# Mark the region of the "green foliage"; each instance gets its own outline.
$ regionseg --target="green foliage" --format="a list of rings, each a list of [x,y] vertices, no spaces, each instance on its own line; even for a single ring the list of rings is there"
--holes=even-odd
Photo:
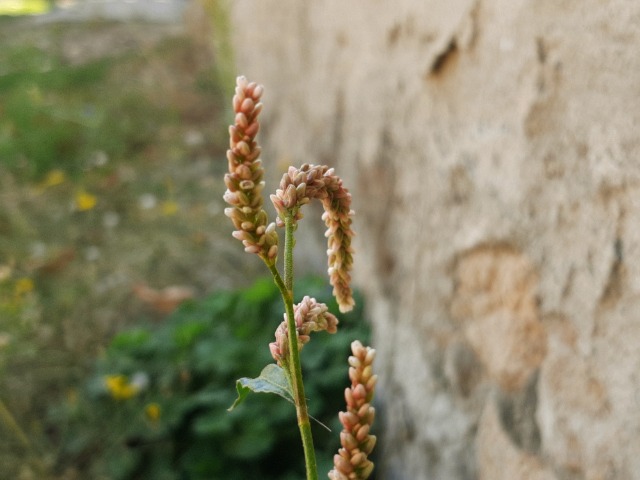
[[[39,179],[52,168],[60,168],[73,175],[78,175],[86,168],[92,155],[98,151],[107,153],[108,157],[117,159],[140,152],[152,141],[163,120],[167,120],[167,112],[142,96],[140,91],[130,87],[105,93],[105,86],[114,83],[110,76],[111,70],[128,59],[98,59],[79,65],[73,65],[35,46],[26,46],[0,51],[0,63],[3,67],[0,73],[0,162],[13,173],[27,179]]]
[[[60,443],[59,466],[79,465],[91,458],[85,475],[118,480],[145,478],[162,479],[290,479],[303,477],[302,453],[293,405],[276,395],[251,395],[231,413],[226,410],[236,399],[235,381],[242,376],[257,376],[266,364],[273,364],[268,345],[274,338],[274,331],[283,318],[281,297],[271,279],[265,279],[242,291],[218,292],[200,301],[185,304],[161,326],[140,327],[117,334],[96,366],[96,372],[81,394],[58,407],[51,415],[52,432]],[[319,333],[305,346],[302,356],[310,413],[332,429],[331,434],[316,424],[314,434],[321,471],[328,471],[339,442],[337,412],[344,408],[343,391],[348,382],[346,361],[350,343],[356,338],[367,341],[368,331],[360,308],[340,318],[339,332],[334,335]],[[338,311],[325,279],[309,278],[298,281],[295,290],[314,297]]]
[[[280,396],[295,405],[294,399],[294,395],[283,368],[276,364],[268,364],[262,371],[258,378],[248,378],[244,377],[236,381],[236,388],[239,396],[228,410],[231,411],[241,403],[247,396],[252,391],[256,393],[272,393]]]

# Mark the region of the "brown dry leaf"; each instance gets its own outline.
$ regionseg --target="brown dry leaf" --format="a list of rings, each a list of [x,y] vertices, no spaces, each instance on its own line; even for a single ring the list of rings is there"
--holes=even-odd
[[[51,257],[40,262],[36,263],[31,266],[32,269],[41,273],[50,275],[58,273],[65,269],[71,261],[75,259],[76,255],[76,251],[74,247],[69,247],[58,252]]]
[[[155,289],[143,283],[137,283],[132,288],[133,292],[137,298],[149,306],[155,311],[162,314],[168,314],[172,312],[183,302],[188,299],[194,298],[195,292],[192,287],[175,285],[166,287],[160,290]]]

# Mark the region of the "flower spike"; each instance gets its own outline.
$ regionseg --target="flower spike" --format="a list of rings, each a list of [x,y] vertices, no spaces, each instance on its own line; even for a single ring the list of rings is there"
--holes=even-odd
[[[325,304],[319,303],[313,298],[305,296],[301,302],[294,306],[294,316],[298,338],[298,346],[301,350],[303,345],[309,342],[311,332],[326,330],[330,335],[337,332],[338,319],[328,311],[328,308]],[[285,319],[278,327],[275,333],[276,341],[269,344],[270,351],[274,359],[280,365],[287,362],[289,349],[288,342],[288,332],[286,314]]]
[[[351,345],[353,355],[349,357],[349,376],[352,382],[351,387],[345,390],[345,397],[347,404],[347,411],[338,413],[343,427],[340,437],[342,447],[334,457],[334,468],[327,474],[330,480],[364,480],[368,478],[373,470],[374,464],[367,458],[375,446],[376,437],[369,434],[375,415],[375,410],[372,403],[377,376],[372,373],[372,364],[375,357],[375,350],[369,347],[365,347],[358,341],[354,341]]]
[[[320,199],[325,211],[322,217],[327,227],[325,235],[328,239],[328,271],[333,292],[342,313],[352,310],[355,303],[350,285],[354,251],[350,244],[354,233],[351,228],[353,212],[350,207],[351,203],[351,194],[343,187],[341,179],[335,174],[333,169],[323,165],[313,165],[305,164],[299,169],[292,167],[283,176],[275,195],[269,196],[279,215],[276,224],[283,227],[285,215],[291,215],[296,222],[303,217],[301,207],[314,199]]]
[[[262,190],[264,186],[263,176],[265,171],[259,158],[261,150],[255,139],[259,129],[258,116],[262,109],[262,105],[259,100],[263,92],[263,87],[240,76],[237,81],[233,103],[235,114],[234,125],[229,127],[230,141],[230,148],[227,153],[229,171],[224,178],[227,189],[223,198],[231,207],[225,209],[225,213],[232,221],[236,229],[233,233],[234,237],[242,241],[247,252],[258,254],[269,265],[275,264],[278,251],[278,237],[274,226],[269,225],[267,214],[263,207]]]

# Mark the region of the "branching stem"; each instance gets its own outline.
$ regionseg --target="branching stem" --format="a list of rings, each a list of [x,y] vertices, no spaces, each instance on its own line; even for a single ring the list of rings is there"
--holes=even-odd
[[[307,476],[307,480],[318,480],[316,461],[310,422],[304,389],[293,304],[293,253],[295,241],[294,234],[295,227],[293,216],[287,214],[285,223],[284,281],[280,275],[275,265],[267,264],[281,293],[285,307],[287,322],[289,350],[289,358],[283,364],[292,387],[297,415],[297,419],[303,446]]]

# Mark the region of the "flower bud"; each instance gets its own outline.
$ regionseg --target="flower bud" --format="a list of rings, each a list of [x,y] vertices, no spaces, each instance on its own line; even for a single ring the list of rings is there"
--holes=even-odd
[[[352,382],[353,383],[357,383],[359,374],[356,368],[352,367],[350,367],[348,372],[349,378]]]
[[[241,141],[236,144],[236,149],[241,155],[245,156],[248,155],[251,151],[250,147],[249,146],[246,142],[242,141]]]
[[[238,230],[240,231],[236,231],[232,232],[232,236],[237,239],[242,241],[246,241],[251,239],[251,236],[246,231]]]
[[[252,99],[248,98],[245,98],[242,102],[239,109],[241,113],[247,114],[251,113],[253,111],[255,104]]]
[[[250,180],[244,180],[239,183],[239,187],[243,190],[253,190],[255,187],[255,183]]]
[[[353,398],[357,400],[365,399],[367,394],[365,386],[361,384],[358,384],[353,390]]]
[[[348,474],[352,472],[353,471],[353,467],[350,462],[341,456],[339,455],[334,455],[334,464],[336,468],[337,469],[344,474]]]
[[[340,434],[341,445],[347,450],[351,450],[355,449],[358,445],[358,443],[354,436],[350,433],[346,431],[342,431]]]
[[[349,480],[349,477],[334,469],[335,470],[330,471],[328,475],[330,480]]]
[[[367,465],[360,470],[359,473],[359,478],[365,479],[369,477],[373,471],[374,467],[374,463],[367,460]]]
[[[357,452],[351,457],[350,461],[351,465],[355,468],[357,468],[360,464],[365,462],[367,458],[366,459],[366,455],[362,452]]]
[[[360,367],[361,363],[359,359],[358,358],[354,356],[350,356],[348,359],[348,361],[349,365],[355,368],[356,368]]]
[[[286,190],[282,196],[282,201],[286,209],[291,209],[296,206],[297,195],[295,186],[291,183],[286,189]]]
[[[258,122],[252,122],[245,130],[245,135],[252,137],[256,136],[258,132],[260,127]]]
[[[235,122],[237,126],[243,128],[241,129],[245,129],[249,124],[249,123],[245,114],[241,112],[240,112],[236,114],[235,118]]]
[[[355,405],[354,395],[352,390],[350,388],[346,388],[348,389],[345,389],[345,399],[347,406],[351,406]]]
[[[371,408],[368,403],[365,403],[358,409],[357,414],[361,419],[367,418],[367,417],[369,413],[369,409]]]
[[[370,428],[369,425],[362,425],[358,430],[356,434],[356,439],[358,442],[362,442],[365,440],[369,433]]]
[[[367,352],[365,359],[365,363],[369,364],[373,363],[374,358],[375,360],[376,350],[372,348],[370,348]]]
[[[368,455],[372,451],[375,446],[377,442],[377,437],[373,435],[369,435],[367,439],[364,442],[360,443],[360,449],[365,453]]]
[[[358,424],[359,418],[352,412],[339,412],[339,418],[344,427],[349,431],[351,431],[351,427]]]

